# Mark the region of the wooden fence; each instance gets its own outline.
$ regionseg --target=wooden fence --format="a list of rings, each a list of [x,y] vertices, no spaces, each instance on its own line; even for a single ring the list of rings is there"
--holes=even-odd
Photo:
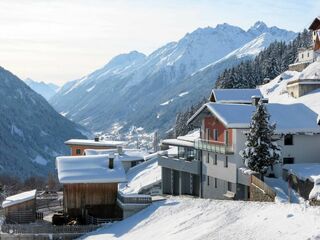
[[[90,215],[87,215],[86,218],[86,224],[91,225],[96,225],[107,223],[111,223],[116,221],[120,221],[123,219],[119,218],[97,218]]]
[[[61,225],[63,226],[47,225],[19,224],[3,224],[1,227],[1,232],[5,233],[14,234],[68,234],[72,233],[81,234],[93,231],[102,226],[100,225]]]
[[[277,196],[276,195],[275,191],[271,188],[264,182],[255,176],[253,175],[251,175],[251,184],[252,184],[260,189],[264,192],[264,194],[268,195],[268,196],[273,199]]]

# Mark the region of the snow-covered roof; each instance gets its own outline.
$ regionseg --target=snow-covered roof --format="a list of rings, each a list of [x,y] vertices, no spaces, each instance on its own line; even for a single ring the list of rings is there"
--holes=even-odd
[[[102,140],[97,141],[88,139],[70,139],[65,142],[66,145],[77,145],[94,146],[99,146],[114,147],[126,145],[126,142],[122,141],[118,141]]]
[[[111,183],[126,182],[126,177],[125,172],[120,160],[114,159],[114,168],[112,169],[108,168],[109,160],[109,155],[93,155],[91,156],[64,156],[56,158],[56,166],[57,166],[59,182],[64,184],[73,183]]]
[[[213,89],[210,96],[210,101],[212,102],[225,103],[251,103],[252,101],[252,96],[258,96],[262,97],[262,92],[258,89]]]
[[[118,150],[116,149],[87,149],[86,148],[85,153],[87,156],[94,155],[101,155],[115,154],[119,160],[124,161],[135,161],[144,160],[144,157],[148,155],[149,154],[145,151],[140,149],[124,149],[122,154],[118,154]]]
[[[268,113],[270,114],[270,123],[276,123],[276,133],[320,133],[320,127],[317,123],[317,114],[303,104],[283,104],[271,103],[266,105]],[[228,128],[249,128],[252,116],[256,108],[254,105],[237,104],[206,103],[188,120],[188,124],[196,120],[200,114],[206,112],[215,116]]]
[[[36,195],[36,189],[33,190],[24,192],[14,195],[8,197],[3,201],[2,206],[4,208],[11,206],[28,201],[34,199],[35,199]]]
[[[302,164],[289,164],[283,165],[283,169],[289,170],[287,171],[292,174],[293,174],[299,178],[299,179],[304,180],[304,181],[308,179],[313,182],[317,179],[319,179],[320,177],[320,163],[306,163]]]
[[[193,147],[194,147],[194,141],[199,138],[200,138],[200,130],[197,129],[197,130],[192,131],[187,134],[186,135],[177,137],[177,139],[166,139],[162,140],[162,144],[173,146]]]

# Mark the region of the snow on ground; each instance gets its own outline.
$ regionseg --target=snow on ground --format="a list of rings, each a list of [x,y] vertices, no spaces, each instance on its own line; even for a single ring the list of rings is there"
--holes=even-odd
[[[265,177],[264,180],[267,184],[269,186],[275,190],[276,191],[276,195],[275,202],[280,203],[305,203],[305,200],[301,197],[294,190],[290,189],[290,194],[289,193],[288,182],[285,182],[283,179],[279,178],[269,178]],[[290,195],[290,199],[289,200],[289,195]]]
[[[157,182],[161,180],[161,168],[158,164],[158,158],[156,157],[131,168],[127,173],[127,183],[121,183],[119,186],[119,190],[124,193],[138,193],[139,191],[142,187],[150,185]]]
[[[122,221],[102,228],[83,237],[83,239],[93,240],[100,239],[110,240],[113,239],[143,239],[162,240],[166,239],[183,240],[194,240],[199,239],[203,240],[228,239],[258,239],[262,240],[267,239],[295,240],[308,239],[320,239],[320,220],[319,222],[320,210],[316,207],[306,207],[296,204],[265,203],[253,202],[211,200],[182,198],[172,198],[165,201],[154,202],[152,205],[138,213]]]
[[[48,161],[40,155],[37,155],[33,160],[32,158],[32,162],[34,162],[41,165],[47,165]]]
[[[291,96],[287,91],[286,87],[288,82],[300,78],[309,78],[307,79],[316,78],[320,78],[320,62],[317,61],[311,64],[305,69],[301,72],[291,71],[287,71],[281,74],[277,77],[268,83],[259,87],[264,97],[269,98],[269,102],[278,103],[288,104],[295,103],[302,103],[304,104],[315,112],[320,114],[320,88],[306,95],[296,99]]]

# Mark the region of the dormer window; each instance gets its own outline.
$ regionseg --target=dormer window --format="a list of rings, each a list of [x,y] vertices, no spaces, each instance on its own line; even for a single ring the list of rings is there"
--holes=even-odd
[[[289,134],[288,134],[284,136],[284,145],[293,145],[293,135]]]

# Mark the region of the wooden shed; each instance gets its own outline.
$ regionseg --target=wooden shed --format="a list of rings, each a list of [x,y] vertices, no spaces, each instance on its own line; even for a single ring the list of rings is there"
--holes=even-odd
[[[30,223],[35,221],[36,219],[36,189],[31,191],[24,192],[8,197],[3,201],[2,206],[4,208],[5,220],[8,223]]]
[[[111,219],[118,219],[122,217],[121,209],[117,205],[118,182],[126,182],[126,174],[120,161],[116,160],[108,155],[94,155],[92,156],[82,156],[74,157],[70,156],[57,158],[57,165],[59,181],[63,184],[63,207],[65,215],[72,219],[77,219],[83,223],[88,222],[88,218]]]

